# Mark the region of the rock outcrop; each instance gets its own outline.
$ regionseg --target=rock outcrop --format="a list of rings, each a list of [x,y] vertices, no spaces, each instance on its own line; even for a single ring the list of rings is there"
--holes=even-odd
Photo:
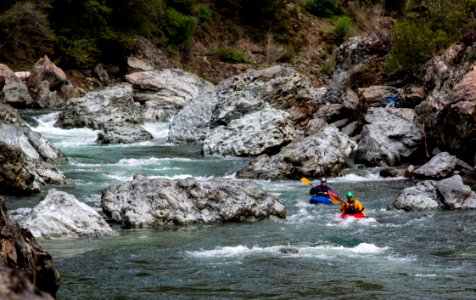
[[[327,91],[323,99],[326,102],[341,104],[346,97],[342,97],[350,90],[354,90],[359,87],[364,87],[377,84],[382,80],[382,68],[385,55],[387,55],[390,48],[390,43],[388,37],[384,33],[373,32],[365,36],[353,37],[349,39],[338,48],[336,55],[336,67]]]
[[[357,144],[347,136],[342,134],[335,126],[331,125],[316,133],[302,140],[296,141],[286,146],[277,154],[273,156],[264,155],[260,156],[254,160],[247,166],[238,172],[237,177],[242,178],[276,179],[287,178],[297,178],[303,176],[309,177],[330,176],[334,176],[338,175],[342,168],[346,166],[348,158]]]
[[[33,104],[33,100],[28,91],[27,87],[20,79],[16,77],[14,72],[7,66],[3,64],[0,64],[0,78],[3,83],[0,89],[0,103],[8,104],[16,108],[22,108],[31,107]]]
[[[191,178],[178,180],[160,179],[149,179],[138,173],[132,181],[126,182],[118,186],[111,186],[102,191],[101,206],[107,216],[126,227],[138,227],[156,225],[176,224],[181,225],[196,223],[253,221],[274,217],[285,218],[285,208],[276,198],[253,183],[228,179],[218,178],[205,181],[201,181]]]
[[[253,156],[259,155],[265,153],[271,153],[290,143],[296,136],[290,115],[286,112],[272,108],[265,108],[263,110],[248,114],[239,119],[232,120],[227,126],[219,126],[214,128],[203,142],[203,153],[206,155]]]
[[[279,65],[262,70],[251,70],[223,81],[211,92],[203,94],[179,112],[174,118],[169,130],[169,141],[174,143],[201,142],[208,137],[213,129],[220,126],[227,127],[235,120],[243,118],[248,114],[255,113],[269,107],[289,113],[291,123],[296,129],[301,130],[305,129],[313,114],[317,111],[319,97],[323,95],[319,90],[311,85],[308,79],[298,73],[291,67],[284,65]]]
[[[457,162],[457,158],[451,155],[447,152],[442,152],[432,157],[430,161],[429,161],[419,168],[414,171],[415,176],[422,178],[435,179],[441,179],[446,177],[452,174],[455,169]]]
[[[155,70],[151,71],[138,72],[126,75],[126,80],[133,85],[134,93],[134,100],[142,104],[141,110],[143,117],[145,121],[156,121],[161,110],[177,110],[182,108],[201,94],[211,91],[214,87],[214,85],[195,75],[185,71],[177,69],[166,69],[159,71]],[[160,111],[153,114],[149,113],[152,107]],[[151,115],[156,118],[151,119],[145,119]]]
[[[98,133],[98,137],[96,142],[100,144],[128,144],[146,141],[153,139],[152,134],[147,131],[139,125],[130,125],[124,126],[110,125],[106,125],[103,130],[103,133]]]
[[[28,229],[35,238],[48,239],[65,239],[88,238],[95,238],[112,235],[115,233],[96,210],[84,203],[76,199],[73,195],[52,189],[48,193],[46,197],[27,214],[17,219],[22,228]]]
[[[34,286],[40,290],[48,293],[55,297],[59,286],[60,278],[58,271],[54,268],[51,256],[39,246],[29,231],[21,229],[17,222],[10,217],[5,206],[4,199],[0,196],[0,241],[2,250],[0,253],[0,265],[3,269],[8,268],[23,273]],[[8,275],[2,272],[0,283],[6,281],[15,279],[15,272],[12,277],[4,278]],[[9,292],[2,289],[0,294]]]
[[[469,58],[476,50],[476,29],[464,36],[462,40],[452,45],[441,55],[435,57],[427,63],[425,77],[425,85],[429,92],[427,98],[416,108],[418,115],[418,121],[424,129],[430,149],[437,146],[443,150],[447,150],[466,161],[470,162],[474,159],[476,152],[476,63]]]
[[[355,161],[359,163],[363,163],[370,166],[392,166],[401,162],[410,157],[419,147],[423,137],[418,128],[414,123],[415,114],[412,109],[374,108],[370,108],[365,118],[368,124],[363,127],[359,144],[355,153]]]
[[[441,209],[476,209],[476,193],[472,191],[470,187],[463,184],[462,178],[458,174],[453,176],[439,181],[426,180],[418,183],[416,186],[405,188],[395,201],[387,209],[402,209],[407,211]]]
[[[34,65],[29,77],[25,80],[30,94],[34,100],[36,107],[45,108],[50,108],[63,106],[65,104],[66,100],[73,96],[76,92],[74,87],[68,79],[64,71],[53,63],[50,60],[46,55]]]
[[[151,42],[145,38],[141,36],[136,36],[134,46],[132,50],[132,56],[128,57],[127,60],[128,73],[132,73],[137,72],[155,70],[161,70],[170,67],[170,64],[166,56]]]
[[[52,145],[46,139],[23,124],[17,112],[9,107],[0,113],[0,193],[5,194],[30,194],[40,192],[40,186],[46,184],[67,184],[69,181],[62,172],[56,169],[52,164],[59,164],[68,162],[66,156],[63,152]]]
[[[68,102],[64,110],[60,115],[55,125],[66,129],[87,127],[93,129],[101,129],[108,125],[137,124],[141,124],[142,122],[139,111],[134,104],[132,86],[128,84],[124,84],[105,89],[101,91],[88,93],[83,97],[71,99]]]

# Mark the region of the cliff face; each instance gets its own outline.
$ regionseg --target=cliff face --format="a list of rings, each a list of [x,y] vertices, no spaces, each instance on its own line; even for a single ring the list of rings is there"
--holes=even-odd
[[[46,251],[41,248],[28,230],[21,229],[16,221],[10,217],[5,206],[4,199],[0,196],[0,241],[1,245],[0,260],[0,269],[4,270],[7,269],[13,270],[6,273],[8,277],[0,279],[0,284],[4,284],[10,282],[19,282],[16,278],[22,278],[23,275],[27,277],[34,287],[41,291],[46,292],[55,297],[59,287],[60,277],[58,271],[54,268],[52,258]],[[5,291],[0,290],[0,295]],[[28,291],[27,287],[24,291]],[[37,295],[41,295],[40,291]]]

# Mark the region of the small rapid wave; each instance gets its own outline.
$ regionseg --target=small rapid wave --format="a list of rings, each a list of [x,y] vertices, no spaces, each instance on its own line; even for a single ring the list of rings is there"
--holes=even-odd
[[[239,257],[243,257],[251,255],[267,254],[274,255],[290,255],[300,257],[307,257],[311,256],[324,258],[325,257],[345,255],[353,254],[354,255],[358,255],[381,254],[385,252],[390,248],[386,247],[378,247],[376,244],[362,243],[352,247],[348,247],[324,244],[325,245],[311,246],[295,246],[283,245],[264,247],[254,246],[250,247],[242,245],[221,247],[211,250],[187,251],[185,252],[189,255],[196,258],[218,258]]]

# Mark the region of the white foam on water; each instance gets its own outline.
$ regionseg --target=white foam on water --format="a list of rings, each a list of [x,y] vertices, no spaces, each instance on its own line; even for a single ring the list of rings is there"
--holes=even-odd
[[[282,255],[296,257],[312,257],[324,259],[337,256],[353,254],[357,255],[368,254],[380,254],[385,252],[389,247],[379,247],[373,244],[362,243],[356,246],[348,248],[348,247],[324,244],[325,245],[311,246],[295,246],[283,245],[264,247],[255,246],[251,247],[243,246],[244,245],[218,247],[212,250],[187,251],[187,253],[193,257],[202,258],[216,258],[241,257],[258,254]],[[290,249],[288,248],[297,250],[297,253],[281,253],[280,249]]]
[[[123,159],[119,160],[117,164],[122,165],[134,166],[147,165],[156,164],[162,162],[176,161],[187,162],[193,161],[192,159],[186,158],[162,158],[150,157],[148,158],[139,159],[133,158]]]
[[[435,274],[422,274],[418,273],[414,275],[416,276],[414,277],[436,277],[439,275]]]
[[[150,122],[146,122],[142,127],[147,131],[152,134],[153,138],[156,139],[164,139],[168,137],[170,123],[166,122],[156,122],[154,123]]]
[[[231,246],[219,247],[213,250],[188,251],[186,252],[190,255],[194,257],[203,258],[228,257],[246,256],[255,253],[279,253],[279,249],[283,246],[261,247],[256,246],[250,247],[245,246],[241,245],[236,246]]]

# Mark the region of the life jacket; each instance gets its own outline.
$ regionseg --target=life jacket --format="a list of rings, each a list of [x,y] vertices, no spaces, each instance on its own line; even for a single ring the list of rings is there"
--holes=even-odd
[[[364,211],[364,207],[360,204],[361,208],[362,209],[358,209],[355,205],[357,202],[359,200],[354,200],[354,203],[351,204],[347,202],[347,206],[348,205],[344,212],[344,213],[349,214],[353,214],[362,213],[360,212]],[[358,202],[359,203],[361,202]]]

